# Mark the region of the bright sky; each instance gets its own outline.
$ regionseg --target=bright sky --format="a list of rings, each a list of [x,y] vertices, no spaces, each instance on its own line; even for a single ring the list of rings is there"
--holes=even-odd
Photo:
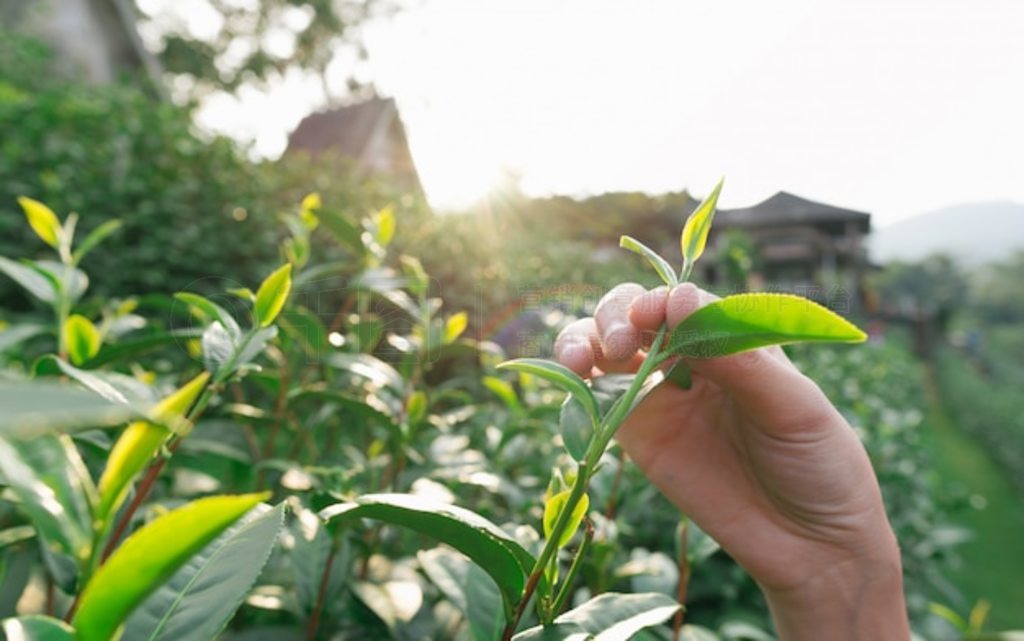
[[[1020,0],[790,0],[784,1],[528,0],[422,0],[420,5],[368,29],[369,73],[382,94],[396,97],[427,194],[437,208],[465,205],[486,193],[505,167],[521,174],[526,193],[579,195],[614,190],[642,190],[655,193],[687,187],[700,196],[723,174],[727,180],[721,203],[726,207],[751,205],[781,189],[815,199],[873,212],[879,224],[964,201],[1007,199],[1024,201],[1024,3]],[[275,96],[247,96],[243,115],[229,103],[209,107],[203,117],[211,126],[256,136],[259,150],[272,155],[281,151],[286,133],[309,107],[296,97],[317,92],[297,79]]]

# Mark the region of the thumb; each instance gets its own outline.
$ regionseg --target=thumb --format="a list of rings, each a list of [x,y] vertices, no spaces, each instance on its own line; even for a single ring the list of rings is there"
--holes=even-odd
[[[780,348],[775,346],[727,356],[703,359],[686,359],[696,374],[726,391],[741,408],[749,413],[765,430],[788,432],[805,429],[813,425],[823,425],[835,416],[836,410],[816,384],[797,370]],[[666,308],[666,321],[672,328],[696,310],[719,298],[687,282],[676,288],[670,293]]]

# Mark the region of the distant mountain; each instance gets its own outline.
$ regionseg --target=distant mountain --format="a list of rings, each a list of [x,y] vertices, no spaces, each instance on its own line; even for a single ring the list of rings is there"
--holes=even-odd
[[[874,262],[882,263],[894,260],[915,261],[934,253],[942,252],[954,256],[962,265],[969,266],[1002,260],[1016,250],[1024,250],[1024,204],[1004,201],[958,205],[918,215],[873,231],[870,241],[871,257]]]

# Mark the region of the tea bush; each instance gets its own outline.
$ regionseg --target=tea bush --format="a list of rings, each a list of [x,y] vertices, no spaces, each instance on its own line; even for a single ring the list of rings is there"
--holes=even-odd
[[[67,618],[80,639],[107,638],[123,623],[125,639],[254,638],[498,638],[509,617],[537,622],[522,596],[534,576],[542,620],[578,605],[562,628],[597,630],[598,613],[621,619],[629,633],[675,615],[681,560],[691,569],[686,634],[699,639],[765,639],[771,627],[757,587],[696,526],[686,524],[614,447],[608,451],[554,428],[564,413],[562,384],[582,403],[589,397],[566,373],[542,362],[519,363],[519,371],[499,370],[500,349],[466,337],[467,315],[433,297],[428,274],[414,257],[392,255],[399,218],[389,209],[352,220],[310,194],[283,216],[285,266],[228,292],[151,292],[135,301],[92,296],[86,274],[103,251],[115,258],[124,238],[78,236],[42,203],[24,200],[36,246],[56,256],[52,261],[2,261],[2,271],[35,298],[39,313],[0,329],[0,357],[7,366],[0,383],[0,473],[8,485],[0,503],[3,615],[41,613]],[[917,435],[916,377],[912,363],[898,350],[871,347],[848,351],[802,349],[796,355],[859,429],[881,475],[885,496],[904,545],[911,607],[922,616],[932,586],[940,583],[939,562],[956,538],[944,529]],[[5,622],[8,633],[71,639],[71,630],[55,618],[25,616]],[[623,389],[595,392],[605,427],[618,420],[603,398]],[[668,627],[653,627],[641,634],[665,639]],[[586,495],[589,509],[561,509]],[[547,541],[551,563],[536,563]],[[323,261],[327,253],[348,257],[342,261]],[[626,394],[644,393],[635,381]]]

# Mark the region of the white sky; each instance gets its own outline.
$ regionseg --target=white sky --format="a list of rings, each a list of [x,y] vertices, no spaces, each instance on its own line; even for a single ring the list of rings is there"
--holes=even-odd
[[[835,204],[873,212],[881,225],[926,210],[967,201],[1006,199],[1024,201],[1024,0],[795,0],[766,2],[737,0],[422,0],[420,5],[368,29],[369,73],[382,94],[396,97],[423,182],[435,207],[462,206],[484,194],[505,167],[520,172],[526,193],[588,194],[612,190],[668,191],[687,187],[702,196],[722,174],[727,180],[721,203],[726,207],[751,205],[781,189]],[[202,117],[210,126],[256,137],[258,149],[271,155],[282,150],[286,133],[310,107],[301,97],[315,95],[318,89],[297,79],[271,96],[247,95],[240,106],[227,101],[209,106]]]

